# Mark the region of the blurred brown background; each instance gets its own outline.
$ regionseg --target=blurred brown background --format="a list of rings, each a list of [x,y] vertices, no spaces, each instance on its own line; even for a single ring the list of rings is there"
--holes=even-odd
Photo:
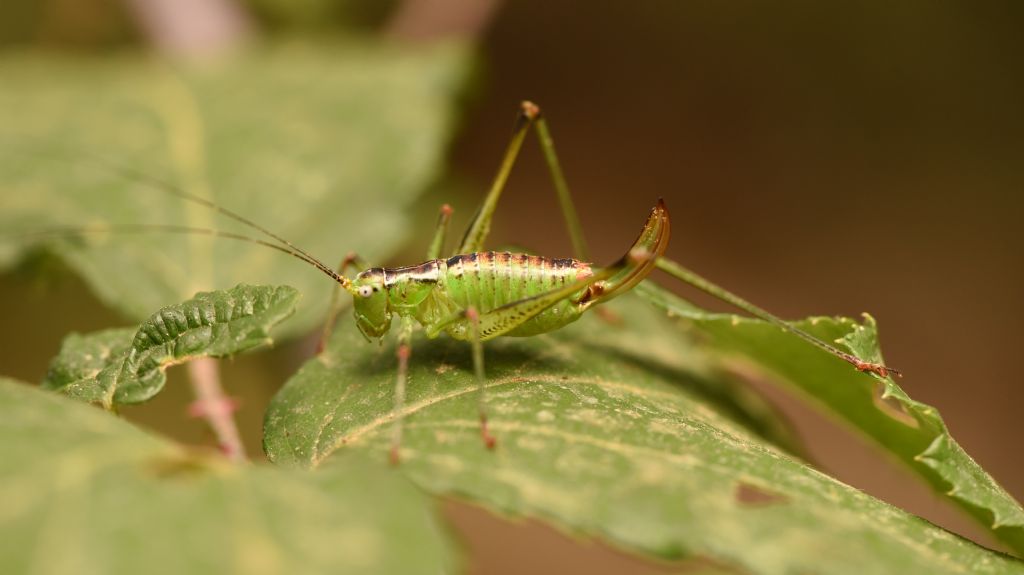
[[[1024,165],[1024,7],[1015,3],[923,2],[845,4],[804,2],[758,3],[595,2],[582,4],[515,2],[500,12],[483,44],[489,72],[481,105],[470,114],[455,156],[457,168],[486,181],[504,144],[494,133],[509,123],[517,98],[533,98],[544,107],[598,260],[617,257],[656,196],[664,196],[675,218],[669,255],[784,317],[870,312],[879,320],[887,361],[908,373],[900,383],[912,397],[937,407],[963,447],[1019,500],[1024,498],[1024,462],[1019,448],[1024,387],[1017,360],[1021,338],[1016,319],[1024,312],[1024,234],[1020,232]],[[975,533],[957,513],[853,437],[813,413],[793,411],[813,454],[824,468],[846,482],[961,532]],[[549,239],[542,250],[569,253],[557,211],[539,153],[532,148],[511,182],[496,232],[505,238]],[[533,208],[540,206],[549,218],[539,221]]]
[[[530,98],[544,107],[597,261],[620,256],[656,198],[663,195],[675,218],[670,256],[783,317],[871,312],[880,322],[887,361],[908,374],[900,383],[913,398],[937,407],[962,446],[1019,500],[1024,498],[1024,466],[1019,446],[1024,388],[1017,363],[1024,290],[1024,239],[1019,229],[1024,187],[1024,6],[1016,2],[734,3],[602,2],[511,2],[499,5],[479,34],[482,70],[452,155],[452,174],[483,194],[503,151],[519,99]],[[462,505],[448,509],[473,551],[473,563],[481,573],[554,572],[591,560],[590,572],[663,571],[664,567],[640,564],[590,544],[574,544],[543,526],[513,527]],[[830,422],[782,397],[821,466],[842,480],[959,532],[977,535],[970,523],[903,471]],[[3,279],[4,314],[44,314],[57,324],[18,337],[3,335],[3,373],[38,381],[62,333],[117,322],[74,283],[41,289],[22,275]],[[495,224],[494,243],[516,243],[553,255],[569,255],[570,245],[539,153],[531,139],[512,178]],[[255,393],[242,423],[257,438],[262,396]],[[201,441],[203,432],[193,423],[178,436]],[[70,297],[56,310],[51,303],[54,294]],[[440,2],[458,16],[460,2]],[[468,218],[463,201],[456,227]]]

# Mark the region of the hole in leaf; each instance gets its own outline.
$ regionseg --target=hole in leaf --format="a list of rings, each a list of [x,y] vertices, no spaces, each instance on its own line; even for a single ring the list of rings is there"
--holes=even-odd
[[[745,482],[741,482],[737,484],[734,496],[737,502],[745,506],[757,506],[759,507],[784,503],[788,501],[787,497],[781,494]]]

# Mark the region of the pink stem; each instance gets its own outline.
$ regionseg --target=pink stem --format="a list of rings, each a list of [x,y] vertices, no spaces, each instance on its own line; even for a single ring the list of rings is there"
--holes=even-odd
[[[249,16],[239,4],[232,0],[124,0],[148,39],[162,54],[174,57],[206,57],[215,56],[230,50],[238,45],[249,36],[253,28],[253,24]]]
[[[190,415],[204,418],[213,431],[224,454],[230,460],[238,462],[245,461],[246,457],[244,446],[232,415],[237,406],[236,402],[224,394],[220,383],[217,362],[210,358],[199,358],[188,363],[188,367],[191,383],[196,399],[189,408]]]

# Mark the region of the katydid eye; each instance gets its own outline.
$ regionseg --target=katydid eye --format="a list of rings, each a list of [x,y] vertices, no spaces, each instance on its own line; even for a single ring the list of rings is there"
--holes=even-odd
[[[366,298],[370,297],[373,292],[373,287],[366,285],[358,287],[358,293],[361,297]]]

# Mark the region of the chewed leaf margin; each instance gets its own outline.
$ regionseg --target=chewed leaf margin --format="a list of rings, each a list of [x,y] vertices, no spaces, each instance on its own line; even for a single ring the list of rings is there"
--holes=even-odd
[[[241,284],[228,290],[198,293],[190,300],[162,308],[135,329],[127,328],[105,330],[86,335],[72,334],[65,338],[59,354],[53,361],[42,386],[85,401],[99,403],[109,410],[116,405],[138,403],[148,400],[161,390],[166,382],[165,368],[200,357],[223,357],[271,343],[270,329],[291,315],[299,298],[299,292],[290,286],[254,286]]]
[[[1019,503],[973,460],[953,438],[936,408],[913,399],[890,378],[858,372],[845,362],[822,352],[764,321],[703,310],[648,282],[638,290],[646,299],[691,327],[711,337],[709,348],[721,352],[739,354],[772,372],[785,384],[795,386],[858,431],[866,435],[884,450],[892,453],[937,490],[947,495],[1020,555],[1024,555],[1024,511]],[[865,313],[863,324],[848,318],[814,317],[792,324],[867,361],[881,362],[882,358],[876,321]]]

